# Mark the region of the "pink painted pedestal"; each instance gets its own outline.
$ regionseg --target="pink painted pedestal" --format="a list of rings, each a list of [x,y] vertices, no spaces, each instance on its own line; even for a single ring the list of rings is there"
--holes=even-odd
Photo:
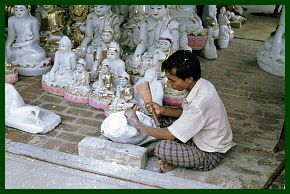
[[[101,109],[104,110],[108,109],[110,102],[101,101],[96,99],[92,97],[89,97],[89,105],[97,109]]]
[[[12,84],[18,81],[18,74],[8,74],[10,75],[5,75],[5,82],[8,83]]]
[[[76,96],[69,93],[66,93],[65,91],[64,95],[64,99],[70,102],[81,104],[88,104],[89,102],[89,97],[87,96]]]
[[[183,97],[175,96],[168,94],[164,94],[163,101],[164,105],[175,106],[179,107],[179,105],[180,107],[182,103],[184,98]]]
[[[42,88],[46,91],[53,94],[57,95],[64,96],[65,90],[60,88],[49,86],[47,86],[43,81],[42,84]]]

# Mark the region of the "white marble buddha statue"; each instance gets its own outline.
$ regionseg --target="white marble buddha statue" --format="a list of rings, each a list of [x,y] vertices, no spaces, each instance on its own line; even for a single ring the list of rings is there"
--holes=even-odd
[[[135,59],[130,62],[134,63],[134,61],[138,62],[140,58],[141,58],[145,51],[152,53],[156,50],[157,46],[156,43],[158,42],[160,35],[164,30],[168,30],[171,34],[173,42],[172,43],[172,50],[174,51],[178,50],[179,46],[179,26],[177,21],[169,18],[168,14],[168,10],[166,5],[151,5],[149,8],[149,17],[143,20],[140,25],[140,40],[136,49],[134,53],[133,59]]]
[[[93,70],[96,70],[99,65],[103,59],[104,60],[107,56],[107,52],[109,45],[113,40],[114,42],[114,32],[113,28],[108,25],[106,25],[103,30],[101,34],[101,39],[95,38],[92,44],[92,46],[95,51],[95,64]]]
[[[116,87],[115,97],[109,107],[109,110],[113,111],[117,111],[124,110],[132,106],[132,103],[129,103],[130,100],[134,98],[134,94],[133,87],[130,83],[130,77],[128,73],[127,72],[123,72],[122,75],[119,76],[119,83]]]
[[[111,73],[115,74],[114,75],[115,81],[115,85],[118,85],[118,80],[120,75],[121,76],[125,71],[125,62],[121,59],[120,58],[120,47],[118,43],[116,42],[111,42],[109,45],[107,52],[107,58],[110,68]]]
[[[159,74],[161,71],[161,66],[163,61],[165,60],[173,53],[172,48],[172,37],[169,31],[167,30],[166,30],[162,32],[159,38],[158,44],[158,48],[155,51],[153,55],[153,65],[157,70]]]
[[[114,40],[118,40],[120,34],[119,25],[119,19],[117,15],[111,12],[111,7],[107,5],[94,5],[94,12],[88,14],[86,22],[86,34],[84,39],[80,47],[80,49],[78,53],[79,56],[84,56],[85,53],[87,48],[88,44],[91,44],[93,40],[97,41],[97,42],[101,39],[101,35],[105,25],[108,25],[112,27],[114,31]]]
[[[90,91],[90,85],[89,87],[90,81],[89,71],[88,73],[85,68],[86,65],[84,59],[79,59],[76,69],[73,73],[73,83],[69,86],[67,91],[71,94],[78,96],[88,96]]]
[[[229,26],[230,22],[226,14],[226,8],[224,7],[222,7],[218,16],[219,27],[219,31],[218,46],[221,48],[227,48],[229,43],[230,37],[230,30]]]
[[[9,60],[12,60],[12,64],[16,66],[31,68],[33,69],[40,68],[49,63],[49,61],[46,57],[45,51],[39,45],[39,29],[38,20],[34,17],[30,15],[28,9],[26,5],[14,5],[15,12],[15,16],[10,17],[8,20],[8,36],[5,45],[6,58]]]
[[[75,53],[71,51],[71,41],[67,36],[63,36],[60,40],[59,46],[59,50],[55,52],[55,58],[53,67],[50,72],[46,73],[48,74],[43,75],[42,79],[45,84],[49,86],[51,86],[63,88],[68,86],[72,84],[73,82],[73,72],[75,71],[76,67],[76,57]]]
[[[209,26],[211,27],[208,27],[208,37],[207,42],[202,52],[205,58],[210,59],[217,59],[217,51],[216,47],[214,43],[213,33],[214,33],[213,27]]]

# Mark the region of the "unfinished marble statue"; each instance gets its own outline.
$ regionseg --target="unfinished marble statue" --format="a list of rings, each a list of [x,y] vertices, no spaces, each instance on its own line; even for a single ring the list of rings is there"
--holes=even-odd
[[[113,113],[108,116],[103,122],[101,126],[101,133],[106,137],[115,142],[124,143],[130,144],[141,145],[149,141],[151,141],[155,139],[155,138],[142,133],[128,124],[126,118],[124,114],[125,111],[121,111],[119,112]],[[137,116],[141,122],[149,126],[154,127],[154,123],[152,119],[146,115],[140,112],[136,111]]]
[[[13,66],[11,61],[7,61],[5,57],[5,81],[6,83],[10,83],[10,84],[14,83],[18,81],[18,73],[17,68]]]
[[[219,28],[219,33],[218,46],[223,49],[223,48],[227,48],[229,44],[230,36],[230,31],[229,26],[230,22],[226,14],[226,8],[224,7],[222,7],[218,16]]]
[[[179,46],[179,28],[178,23],[175,19],[170,19],[168,15],[168,9],[166,5],[151,5],[149,8],[150,17],[147,18],[142,21],[140,25],[140,40],[137,47],[135,51],[132,60],[128,62],[133,66],[133,67],[137,65],[138,67],[138,64],[133,64],[140,61],[142,56],[146,51],[151,54],[156,50],[158,41],[161,33],[165,30],[166,30],[170,31],[172,38],[173,42],[172,43],[172,50],[174,51],[178,50]]]
[[[64,35],[63,30],[64,32],[65,22],[65,11],[63,8],[53,5],[39,5],[35,10],[35,15],[39,22],[40,26],[40,40],[46,51],[50,53],[55,53],[58,47],[60,38]]]
[[[18,71],[20,75],[29,76],[36,76],[41,75],[45,73],[50,70],[51,66],[46,66],[49,64],[49,60],[46,56],[45,51],[39,45],[39,29],[38,20],[34,17],[30,15],[28,8],[24,5],[14,5],[15,12],[15,16],[11,16],[8,20],[8,36],[5,45],[6,58],[12,61],[13,66],[18,66]]]
[[[228,10],[229,11],[226,11],[227,16],[229,19],[231,21],[245,23],[246,22],[246,18],[242,16],[238,15],[235,15],[235,13]]]
[[[25,104],[23,99],[12,84],[5,83],[5,125],[11,127],[16,128],[23,131],[31,133],[39,133],[44,134],[52,130],[60,123],[61,119],[58,115],[52,112],[42,108],[35,106]]]
[[[112,5],[112,12],[118,15],[119,19],[119,23],[120,27],[123,25],[128,17],[129,11],[129,6],[127,5]]]
[[[120,111],[133,106],[133,104],[128,102],[134,98],[134,94],[133,87],[130,83],[130,76],[127,72],[123,72],[119,77],[119,83],[116,88],[115,96],[112,102],[109,106],[109,110],[112,112]]]
[[[213,27],[209,27],[208,30],[208,37],[207,42],[202,52],[205,58],[210,59],[217,59],[217,51],[216,47],[214,43],[213,32],[214,34],[213,30]]]
[[[94,5],[94,12],[88,14],[86,22],[86,34],[84,39],[80,47],[80,49],[78,53],[79,56],[84,56],[86,52],[86,50],[88,46],[93,40],[97,42],[100,41],[102,32],[106,24],[112,27],[114,31],[114,40],[118,40],[120,35],[119,24],[119,19],[117,15],[111,12],[111,7],[107,5]]]
[[[59,49],[55,54],[55,58],[53,67],[50,72],[42,76],[42,80],[45,85],[49,87],[51,86],[63,89],[67,87],[72,84],[73,84],[73,73],[76,69],[76,57],[75,53],[71,51],[71,41],[67,36],[63,36],[60,40]]]
[[[111,42],[109,45],[107,52],[107,58],[110,68],[111,73],[115,74],[114,75],[115,83],[115,85],[118,85],[119,76],[121,76],[125,71],[125,62],[121,59],[120,58],[120,47],[118,43],[116,42]]]
[[[271,35],[265,42],[258,50],[257,55],[257,59],[259,67],[263,70],[271,74],[278,76],[285,77],[285,6],[283,6],[280,18],[279,24],[275,32],[271,34]]]
[[[137,82],[134,87],[134,96],[136,101],[138,102],[145,113],[148,114],[148,113],[144,105],[144,103],[140,96],[139,96],[137,91],[135,86],[144,82],[149,82],[149,84],[152,96],[152,101],[162,106],[163,102],[163,87],[161,81],[157,80],[158,74],[156,69],[148,69],[145,73],[144,77],[137,81]]]

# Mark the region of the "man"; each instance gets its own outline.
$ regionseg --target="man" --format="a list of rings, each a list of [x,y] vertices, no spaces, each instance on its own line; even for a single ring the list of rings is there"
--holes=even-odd
[[[154,108],[158,115],[178,118],[171,124],[166,127],[164,120],[161,128],[155,128],[147,126],[139,121],[135,114],[131,109],[127,109],[125,113],[129,124],[142,132],[162,140],[157,145],[155,149],[155,154],[160,160],[160,171],[165,172],[172,169],[172,165],[181,167],[192,168],[202,171],[207,171],[212,169],[217,166],[224,157],[226,152],[234,146],[232,132],[224,106],[214,86],[208,81],[201,77],[200,63],[196,56],[189,51],[179,50],[171,55],[169,58],[162,63],[162,70],[164,70],[169,82],[173,89],[181,91],[185,89],[189,91],[188,95],[184,100],[181,107],[177,108],[167,107],[162,107],[155,103],[151,103],[146,105],[147,110],[151,113]]]

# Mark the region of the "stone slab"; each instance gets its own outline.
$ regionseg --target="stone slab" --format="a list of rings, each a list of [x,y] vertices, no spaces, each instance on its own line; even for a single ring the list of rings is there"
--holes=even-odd
[[[134,167],[144,169],[147,164],[147,149],[136,145],[129,144],[125,144],[113,142],[102,138],[90,137],[85,137],[78,145],[79,156],[89,157],[108,162],[112,162],[118,164]]]
[[[20,156],[24,156],[45,162],[47,162],[82,171],[101,175],[128,181],[133,183],[137,183],[145,185],[152,187],[160,188],[177,189],[199,189],[203,188],[210,189],[215,189],[222,188],[215,185],[201,182],[193,181],[189,179],[172,176],[165,174],[158,173],[145,170],[117,164],[94,159],[70,154],[59,152],[53,150],[45,149],[33,146],[27,144],[11,142],[6,148],[6,152],[19,155]]]

